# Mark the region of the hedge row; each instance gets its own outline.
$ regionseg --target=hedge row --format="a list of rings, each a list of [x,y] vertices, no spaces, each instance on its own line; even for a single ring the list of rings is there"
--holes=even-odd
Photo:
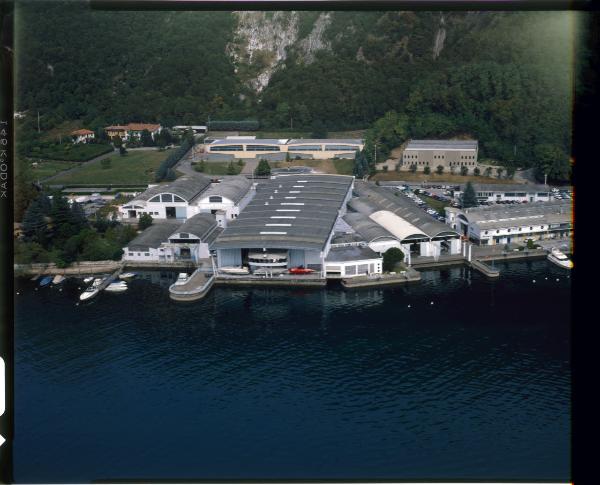
[[[259,121],[255,120],[244,120],[242,121],[211,121],[210,123],[209,130],[233,130],[254,131],[259,129]]]
[[[170,154],[161,164],[157,170],[156,175],[156,181],[159,182],[165,179],[170,178],[168,179],[174,178],[174,174],[172,170],[171,170],[182,157],[189,151],[193,144],[193,140],[188,138],[183,141],[179,148],[172,152]]]

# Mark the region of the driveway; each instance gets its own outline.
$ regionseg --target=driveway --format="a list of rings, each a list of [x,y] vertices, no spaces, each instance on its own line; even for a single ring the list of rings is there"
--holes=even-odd
[[[48,182],[60,175],[63,175],[67,173],[73,173],[81,170],[85,165],[93,163],[109,157],[118,152],[115,148],[113,151],[101,155],[85,162],[82,162],[78,165],[66,170],[57,173],[47,178],[40,181],[42,183]],[[68,163],[74,163],[73,161]]]

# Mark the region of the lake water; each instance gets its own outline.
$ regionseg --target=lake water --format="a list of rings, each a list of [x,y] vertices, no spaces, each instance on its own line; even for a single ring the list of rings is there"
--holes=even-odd
[[[19,281],[15,301],[15,407],[14,476],[18,482],[89,482],[93,480],[146,479],[336,478],[391,479],[570,480],[570,280],[567,272],[544,261],[498,264],[503,276],[495,282],[463,267],[424,272],[422,282],[408,287],[346,291],[334,287],[312,290],[261,288],[215,288],[203,301],[187,304],[171,302],[165,287],[176,275],[153,273],[132,282],[126,294],[102,294],[87,304],[78,304],[80,280],[68,280],[59,288],[39,288],[29,281]]]

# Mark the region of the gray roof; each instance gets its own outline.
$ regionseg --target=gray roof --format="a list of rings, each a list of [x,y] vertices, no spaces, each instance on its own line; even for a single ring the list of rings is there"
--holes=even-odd
[[[332,238],[331,242],[332,244],[353,243],[359,242],[366,243],[365,238],[356,232],[352,233],[336,232]]]
[[[236,220],[230,222],[213,246],[215,249],[236,248],[275,248],[319,250],[323,249],[331,233],[352,183],[353,176],[303,174],[279,176],[261,183],[257,187],[257,193]]]
[[[410,140],[405,149],[428,150],[461,149],[466,150],[477,149],[478,145],[478,141],[474,140]]]
[[[210,145],[239,145],[248,144],[246,145],[264,144],[285,145],[287,140],[288,139],[259,139],[242,138],[238,139],[217,139],[210,143]]]
[[[224,176],[219,183],[213,183],[207,190],[202,193],[202,197],[204,197],[216,195],[224,197],[236,203],[238,203],[248,192],[253,184],[246,176]]]
[[[572,206],[571,201],[557,200],[559,201],[539,202],[525,204],[502,206],[491,206],[471,208],[462,211],[468,220],[470,224],[474,224],[483,229],[529,225],[552,224],[562,224],[572,222]]]
[[[155,186],[148,189],[134,199],[147,201],[156,195],[162,193],[172,193],[184,199],[189,203],[199,196],[210,184],[211,182],[210,178],[200,175],[185,175],[172,182]]]
[[[203,241],[207,235],[211,233],[217,226],[216,220],[212,214],[208,213],[200,213],[189,218],[174,231],[171,235],[177,234],[182,232],[192,234],[198,237]]]
[[[472,184],[475,192],[524,192],[529,193],[546,192],[546,193],[550,191],[550,187],[540,184]],[[466,184],[461,184],[460,186],[462,191],[464,191]]]
[[[408,222],[419,229],[429,237],[433,237],[443,232],[456,232],[447,225],[440,222],[428,214],[407,198],[399,195],[397,196],[388,188],[377,186],[371,183],[357,180],[355,183],[355,191],[360,197],[351,199],[349,206],[354,210],[368,216],[378,211],[383,210],[391,212]]]
[[[364,214],[359,212],[352,213],[347,213],[343,218],[347,223],[369,243],[375,240],[382,239],[389,239],[398,240],[395,236]]]
[[[329,252],[326,258],[326,262],[340,262],[371,259],[381,259],[380,255],[369,248],[364,246],[346,246],[344,247],[332,247]]]
[[[349,144],[356,145],[363,144],[363,139],[290,139],[287,144],[289,145],[294,144],[329,144]]]
[[[168,220],[163,222],[155,222],[148,228],[131,241],[130,241],[126,247],[131,251],[146,251],[150,248],[156,248],[160,246],[162,242],[166,242],[171,234],[181,225],[181,222]]]

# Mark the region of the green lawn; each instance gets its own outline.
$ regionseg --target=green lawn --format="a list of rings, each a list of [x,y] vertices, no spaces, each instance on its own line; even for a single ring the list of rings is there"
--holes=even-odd
[[[28,153],[28,157],[35,158],[68,161],[85,161],[90,160],[100,155],[113,151],[113,146],[106,144],[76,144],[64,143],[40,147],[35,147]]]
[[[163,160],[167,157],[169,151],[140,151],[138,152],[130,152],[125,156],[113,155],[107,159],[110,160],[110,165],[107,169],[102,165],[102,160],[84,164],[81,168],[70,173],[62,174],[51,180],[51,184],[105,184],[109,185],[124,184],[142,184],[154,182],[155,171]]]
[[[333,163],[338,174],[347,175],[353,175],[354,167],[354,160],[350,159],[333,159]]]
[[[60,172],[80,165],[79,162],[51,161],[44,161],[36,163],[38,164],[35,166],[30,162],[30,172],[34,180],[42,180],[48,177],[50,177]]]
[[[194,169],[199,172],[203,173],[207,175],[229,175],[228,170],[230,162],[204,162],[202,166],[199,164],[194,164]],[[244,165],[240,165],[234,161],[233,166],[235,170],[235,175],[239,174],[243,168]]]

